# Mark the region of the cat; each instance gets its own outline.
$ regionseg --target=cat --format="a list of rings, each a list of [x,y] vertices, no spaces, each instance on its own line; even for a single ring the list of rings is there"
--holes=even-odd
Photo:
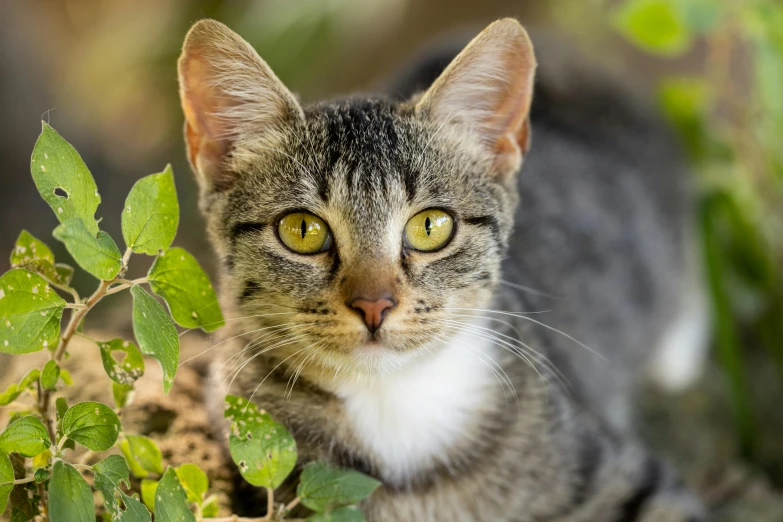
[[[383,483],[360,507],[369,521],[510,521],[693,522],[703,519],[703,510],[672,469],[645,449],[633,436],[632,394],[658,356],[661,379],[673,387],[687,382],[695,370],[703,312],[699,311],[697,274],[688,268],[692,238],[686,170],[664,126],[611,81],[544,45],[537,58],[527,33],[515,19],[502,19],[486,27],[442,70],[443,54],[421,62],[384,96],[356,97],[302,106],[246,41],[218,21],[199,20],[187,35],[178,66],[187,155],[200,186],[200,207],[221,266],[221,300],[230,320],[222,335],[209,393],[216,426],[222,426],[222,399],[228,388],[253,400],[292,431],[299,447],[299,465],[319,459],[367,473]],[[258,516],[266,509],[260,500],[248,508]]]

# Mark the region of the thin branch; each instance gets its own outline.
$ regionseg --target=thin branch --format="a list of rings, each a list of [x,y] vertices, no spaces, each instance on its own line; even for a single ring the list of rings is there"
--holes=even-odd
[[[127,269],[128,262],[132,254],[132,250],[129,248],[127,248],[123,255],[122,260],[122,268],[121,273],[124,274],[124,273]]]
[[[121,283],[130,286],[142,284],[147,282],[150,280],[146,277],[142,277],[134,280],[130,280],[121,278],[115,278],[114,282],[117,283]]]
[[[131,287],[132,285],[125,284],[121,284],[111,288],[106,291],[106,295],[111,295],[127,289]]]
[[[45,278],[50,285],[58,289],[68,293],[73,297],[74,303],[78,303],[82,300],[78,293],[75,289],[69,286],[60,284],[47,278]]]
[[[13,484],[15,485],[28,483],[32,482],[36,479],[33,477],[26,477],[28,478],[20,479],[15,479],[17,480],[1,483],[0,482],[0,487]]]
[[[70,341],[77,331],[79,325],[88,312],[105,296],[113,281],[104,281],[102,280],[94,293],[87,299],[82,308],[75,309],[72,313],[68,324],[61,337],[56,350],[52,353],[51,358],[59,364],[63,357]],[[38,381],[39,401],[38,408],[41,415],[44,420],[52,443],[54,444],[56,440],[56,432],[51,413],[51,399],[52,395],[51,390],[42,390],[40,386],[40,380]]]
[[[145,277],[133,280],[119,279],[114,279],[113,283],[122,283],[118,285],[111,287],[106,293],[106,295],[110,295],[127,289],[137,285],[143,284],[149,282],[149,279]]]
[[[271,488],[266,488],[267,494],[267,509],[266,518],[271,520],[274,514],[274,506],[275,508],[274,499],[274,490]]]
[[[64,450],[64,446],[67,441],[69,440],[68,437],[64,436],[63,437],[60,441],[60,442],[56,447],[56,453],[59,454]]]
[[[286,514],[296,507],[299,503],[300,503],[301,499],[300,497],[297,497],[294,499],[285,506],[284,511]]]

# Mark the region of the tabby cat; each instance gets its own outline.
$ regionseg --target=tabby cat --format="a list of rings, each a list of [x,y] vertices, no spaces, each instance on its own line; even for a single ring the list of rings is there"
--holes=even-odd
[[[535,86],[536,60],[528,35],[517,21],[505,18],[488,26],[441,71],[444,55],[424,60],[385,96],[352,98],[302,106],[248,43],[221,23],[203,19],[188,32],[179,64],[180,93],[186,119],[186,150],[200,187],[200,205],[222,266],[221,291],[230,326],[224,330],[210,390],[218,426],[227,387],[252,399],[291,429],[300,447],[300,465],[319,458],[372,475],[384,483],[361,507],[369,521],[524,521],[677,522],[702,520],[702,510],[671,469],[634,440],[631,411],[632,391],[653,366],[669,386],[684,384],[695,370],[703,314],[694,277],[688,267],[688,200],[683,166],[659,123],[612,82],[543,43]],[[260,500],[245,507],[259,516],[266,509]]]

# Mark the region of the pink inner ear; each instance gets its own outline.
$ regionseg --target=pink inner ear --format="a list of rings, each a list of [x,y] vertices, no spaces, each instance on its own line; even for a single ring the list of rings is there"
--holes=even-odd
[[[196,51],[191,51],[181,61],[181,75],[183,82],[181,88],[181,97],[186,120],[186,138],[189,160],[196,170],[208,175],[215,184],[221,184],[221,165],[229,146],[228,140],[222,137],[225,133],[220,124],[220,119],[215,115],[226,100],[219,95],[214,88],[210,88],[210,79],[212,72],[204,56]]]
[[[500,154],[512,152],[526,153],[529,143],[529,136],[528,115],[532,99],[533,83],[533,73],[535,69],[535,61],[530,48],[525,42],[515,42],[511,49],[503,53],[503,62],[506,66],[508,86],[500,98],[489,123],[491,127],[500,130],[496,145],[496,151]],[[513,140],[515,147],[511,147]],[[516,147],[516,151],[509,150]]]
[[[448,123],[455,128],[459,127],[478,138],[484,150],[493,156],[498,172],[516,171],[529,144],[529,128],[527,121],[532,95],[534,73],[536,66],[532,45],[525,31],[516,20],[504,19],[490,25],[467,46],[452,62],[424,95],[417,106],[441,124]]]
[[[184,81],[181,91],[183,107],[187,121],[197,135],[203,135],[214,138],[221,134],[216,119],[211,117],[219,107],[217,94],[214,89],[209,87],[212,73],[206,59],[201,55],[193,52],[184,58],[181,67],[182,77]]]

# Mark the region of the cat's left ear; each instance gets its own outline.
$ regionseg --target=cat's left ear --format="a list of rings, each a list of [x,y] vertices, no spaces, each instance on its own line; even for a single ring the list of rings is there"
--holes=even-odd
[[[518,170],[529,145],[530,135],[528,116],[531,103],[536,63],[532,45],[524,28],[514,19],[508,18],[494,22],[478,35],[450,64],[416,104],[416,111],[431,119],[439,127],[449,127],[480,147],[482,152],[491,156],[495,174],[506,180]]]
[[[231,160],[236,158],[236,144],[242,140],[251,140],[266,147],[274,146],[286,124],[303,117],[301,108],[295,98],[248,42],[220,22],[206,19],[196,23],[187,34],[178,66],[181,100],[186,120],[185,133],[188,157],[202,187],[207,190],[220,190],[231,186],[237,175],[231,167]]]

